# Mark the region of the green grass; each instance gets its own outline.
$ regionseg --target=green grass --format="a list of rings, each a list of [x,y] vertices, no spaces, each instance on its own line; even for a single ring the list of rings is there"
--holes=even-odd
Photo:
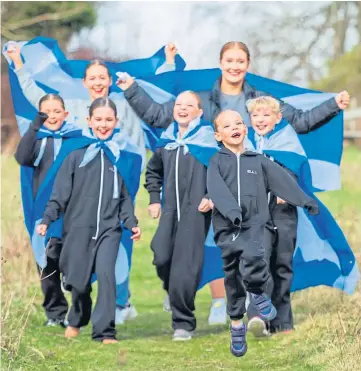
[[[2,157],[2,306],[1,322],[2,332],[1,346],[2,358],[2,370],[87,370],[91,371],[124,370],[150,371],[155,370],[245,370],[249,371],[270,370],[308,370],[313,371],[324,370],[355,371],[361,368],[361,291],[360,286],[351,297],[329,288],[317,288],[295,293],[293,299],[297,330],[287,335],[282,334],[260,341],[248,335],[249,351],[245,357],[236,360],[229,352],[229,334],[226,326],[211,327],[207,324],[210,296],[208,286],[199,292],[196,302],[198,326],[195,337],[191,342],[175,343],[171,341],[172,332],[169,314],[162,311],[163,292],[153,266],[149,243],[157,224],[149,218],[146,211],[147,196],[142,188],[137,201],[137,214],[144,232],[142,241],[135,245],[131,278],[132,301],[139,313],[137,319],[117,327],[119,344],[105,345],[91,341],[91,325],[84,329],[76,340],[65,340],[62,329],[42,327],[45,319],[41,304],[41,294],[35,266],[22,219],[19,191],[18,168],[13,159]],[[345,150],[343,165],[343,190],[322,195],[322,199],[338,219],[360,262],[361,258],[361,186],[359,180],[361,169],[361,152],[352,146]]]

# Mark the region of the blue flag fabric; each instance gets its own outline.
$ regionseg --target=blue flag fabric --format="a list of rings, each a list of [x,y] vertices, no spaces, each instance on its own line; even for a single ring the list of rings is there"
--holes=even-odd
[[[210,159],[219,149],[218,143],[215,139],[213,126],[205,120],[195,119],[189,125],[187,130],[184,134],[182,138],[178,138],[179,127],[176,122],[172,123],[162,134],[156,146],[157,148],[164,147],[170,151],[179,147],[183,147],[184,154],[189,152],[200,162],[207,167]]]
[[[34,211],[33,213],[34,227],[41,222],[47,203],[50,197],[53,185],[58,171],[65,158],[74,150],[86,147],[90,148],[94,145],[98,145],[104,149],[104,152],[115,166],[122,177],[123,178],[133,202],[139,187],[140,178],[142,163],[142,158],[138,147],[130,143],[129,139],[115,130],[114,136],[107,142],[113,142],[108,146],[94,137],[86,136],[67,140],[62,147],[58,155],[56,160],[48,172],[45,179],[40,187],[34,202]],[[132,248],[133,244],[130,238],[132,233],[124,229],[116,263],[116,281],[117,285],[123,284],[128,279],[131,263]],[[45,238],[37,235],[35,230],[32,231],[32,238],[37,241],[38,246],[36,260],[41,267],[46,266],[45,246],[48,239],[52,237],[62,237],[62,224],[57,221],[51,225]],[[122,285],[122,292],[124,297],[128,298],[128,285]],[[86,153],[88,157],[90,153]],[[85,162],[90,158],[86,158]]]
[[[20,171],[22,203],[23,207],[25,225],[32,240],[34,238],[33,233],[35,225],[34,214],[33,182],[34,167],[22,166]],[[79,137],[83,134],[77,127],[70,123],[64,122],[61,128],[56,131],[51,131],[43,126],[37,133],[37,138],[43,141],[50,137],[54,138],[54,162],[62,146],[62,138],[66,139]],[[35,162],[34,166],[38,166],[43,155],[43,151],[40,150],[38,157]],[[32,244],[35,258],[38,256],[38,245],[35,240],[35,244]],[[61,220],[57,224],[53,226],[54,230],[58,230],[61,225]],[[45,149],[46,142],[43,142],[44,146],[40,147]],[[59,141],[56,146],[55,141]]]
[[[14,64],[6,54],[11,42],[5,44],[2,52],[9,64],[9,78],[13,103],[20,134],[23,135],[38,109],[36,95],[40,96],[49,93],[57,93],[66,101],[66,105],[71,115],[71,120],[76,124],[86,118],[89,99],[89,93],[83,84],[84,73],[89,61],[83,60],[68,60],[60,49],[56,40],[44,37],[37,37],[29,41],[17,43],[21,46],[21,55],[27,72],[35,83],[35,88],[39,94],[35,94],[33,89],[27,95],[24,91],[14,70]],[[114,102],[125,100],[123,92],[115,83],[117,79],[116,72],[125,72],[137,78],[154,74],[161,70],[166,62],[164,46],[149,58],[137,59],[118,63],[114,62],[105,62],[109,69],[113,83],[109,91],[109,96]],[[170,99],[170,94],[163,94],[160,100],[155,90],[153,97],[154,86],[147,92],[160,103]],[[177,54],[174,67],[176,71],[185,69],[185,61]],[[146,126],[137,118],[145,131],[145,138],[147,146],[152,139],[147,137],[151,134]],[[76,107],[83,112],[76,112],[72,103],[79,103]],[[150,86],[145,83],[145,89]],[[131,119],[128,112],[127,119]]]
[[[298,214],[297,239],[293,262],[294,274],[292,285],[292,291],[300,290],[311,286],[324,285],[338,288],[350,294],[354,291],[360,276],[355,257],[342,231],[329,211],[313,193],[312,176],[308,159],[295,130],[283,119],[270,134],[260,138],[251,127],[249,130],[246,148],[262,153],[273,159],[292,171],[298,178],[299,185],[308,195],[316,200],[319,206],[319,215],[311,216],[301,208],[297,208]]]

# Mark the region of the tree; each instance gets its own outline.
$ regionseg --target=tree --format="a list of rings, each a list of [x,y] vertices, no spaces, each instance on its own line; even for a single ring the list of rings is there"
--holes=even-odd
[[[94,25],[96,20],[96,16],[95,7],[97,3],[91,2],[75,2],[61,1],[35,2],[31,1],[27,2],[14,2],[6,1],[1,3],[2,18],[1,31],[2,41],[14,40],[16,41],[29,40],[37,36],[45,36],[57,39],[61,48],[64,49],[71,35],[85,27],[90,27]]]

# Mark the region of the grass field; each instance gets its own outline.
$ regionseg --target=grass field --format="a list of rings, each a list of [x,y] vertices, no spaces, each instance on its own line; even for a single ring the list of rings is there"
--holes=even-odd
[[[2,262],[1,370],[22,370],[26,371],[65,370],[97,371],[124,370],[144,371],[193,370],[241,370],[248,371],[319,370],[356,371],[361,369],[361,284],[353,296],[347,296],[336,290],[328,288],[315,288],[292,294],[297,328],[292,334],[281,334],[259,341],[248,335],[249,350],[246,356],[240,359],[234,358],[229,351],[229,332],[226,326],[208,327],[207,319],[210,302],[210,296],[208,286],[200,291],[196,301],[198,326],[194,340],[186,343],[175,343],[171,341],[170,315],[162,311],[163,292],[153,266],[149,243],[157,224],[146,215],[147,195],[142,188],[137,201],[137,214],[143,229],[143,238],[134,249],[131,281],[132,301],[139,313],[137,319],[117,328],[120,342],[115,345],[103,345],[90,340],[91,329],[89,325],[76,340],[65,340],[61,328],[47,328],[43,326],[45,318],[41,305],[42,299],[35,265],[23,223],[19,185],[18,167],[12,158],[2,157]],[[357,256],[360,267],[361,257],[361,152],[352,146],[345,150],[342,167],[343,175],[343,190],[322,195],[321,198],[335,215]]]

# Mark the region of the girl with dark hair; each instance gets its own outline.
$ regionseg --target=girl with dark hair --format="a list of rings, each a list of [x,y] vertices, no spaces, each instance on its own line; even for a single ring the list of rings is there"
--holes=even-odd
[[[98,283],[97,301],[92,314],[93,333],[91,338],[106,343],[116,342],[115,333],[116,286],[115,267],[122,234],[121,223],[134,234],[130,237],[136,241],[140,238],[141,232],[134,214],[133,201],[126,184],[127,175],[122,165],[129,166],[130,162],[123,147],[127,139],[115,129],[118,121],[116,105],[108,97],[95,99],[89,109],[88,125],[94,137],[79,148],[72,151],[65,157],[57,174],[50,199],[47,204],[42,220],[36,231],[43,236],[50,225],[64,213],[63,244],[59,265],[65,276],[64,286],[72,292],[72,304],[68,317],[69,324],[64,335],[69,338],[79,335],[80,327],[88,325],[91,315],[91,274],[96,272]],[[87,141],[83,137],[80,141]]]
[[[59,325],[65,328],[67,323],[65,319],[68,309],[68,304],[61,289],[60,273],[58,263],[61,246],[60,238],[50,236],[46,251],[46,266],[44,267],[37,253],[36,244],[32,237],[34,227],[31,209],[40,187],[59,152],[64,140],[71,137],[80,136],[82,131],[65,121],[68,115],[62,98],[55,94],[47,94],[39,100],[39,112],[20,141],[15,154],[15,158],[22,167],[21,171],[22,185],[22,194],[25,222],[30,235],[36,261],[41,280],[41,287],[44,297],[43,305],[47,318],[46,326],[52,326]]]

